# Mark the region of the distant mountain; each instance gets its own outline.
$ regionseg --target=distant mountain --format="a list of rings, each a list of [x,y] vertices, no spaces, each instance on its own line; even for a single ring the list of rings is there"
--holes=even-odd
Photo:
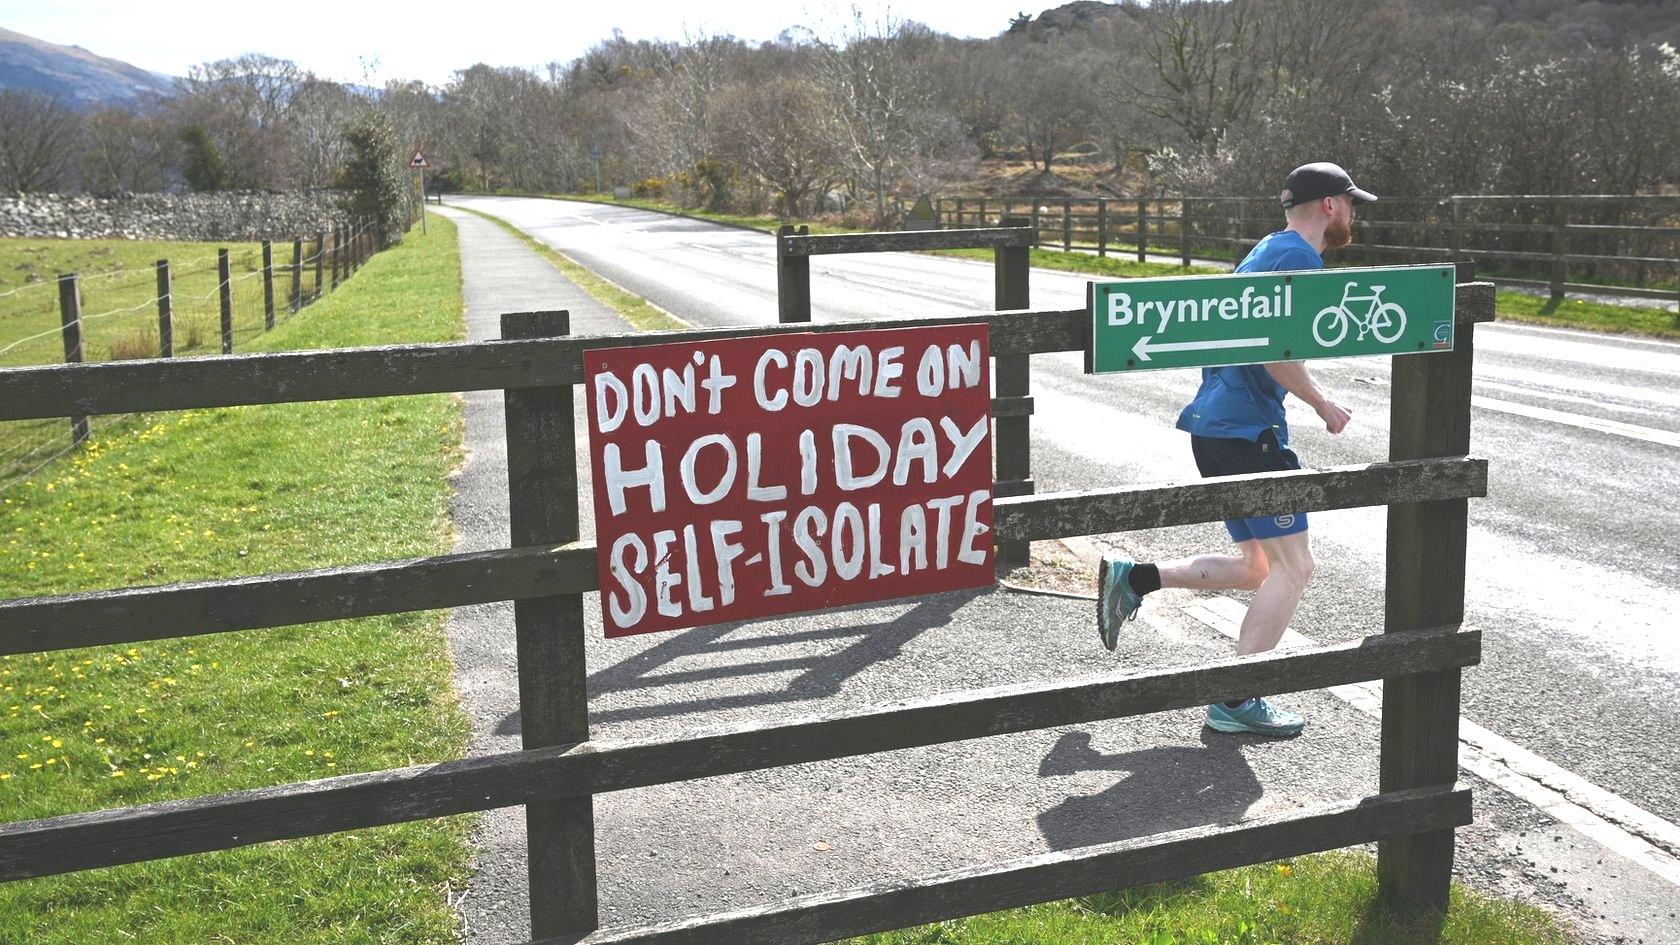
[[[168,96],[174,92],[174,79],[114,59],[98,56],[80,47],[57,45],[0,27],[0,89],[19,89],[40,91],[54,96],[80,109],[107,105],[130,106],[140,98],[151,95]]]

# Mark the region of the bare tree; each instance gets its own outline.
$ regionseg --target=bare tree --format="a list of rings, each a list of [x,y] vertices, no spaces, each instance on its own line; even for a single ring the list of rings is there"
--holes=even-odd
[[[0,90],[0,190],[18,193],[50,191],[62,188],[70,183],[79,129],[78,117],[72,109],[55,98],[34,91]]]
[[[182,85],[182,93],[174,103],[181,125],[201,125],[226,162],[232,185],[237,188],[277,187],[293,179],[292,130],[289,123],[291,103],[297,91],[312,77],[291,61],[255,54],[193,66]]]
[[[1251,115],[1260,86],[1260,72],[1251,47],[1254,40],[1254,0],[1162,0],[1150,6],[1145,17],[1149,38],[1146,50],[1159,84],[1141,89],[1140,107],[1177,127],[1190,145],[1205,152],[1216,147],[1227,128]]]
[[[340,84],[310,77],[293,93],[287,109],[293,160],[293,185],[304,189],[330,187],[349,154],[346,132],[368,105]]]
[[[1058,152],[1091,133],[1091,122],[1095,107],[1093,88],[1099,67],[1085,56],[1074,52],[1066,44],[1017,40],[1011,44],[1011,68],[1008,74],[1007,89],[1010,103],[1009,124],[1028,151],[1036,165],[1048,172]]]
[[[873,27],[865,23],[861,13],[854,9],[852,22],[840,44],[818,43],[816,77],[832,121],[838,152],[874,196],[876,224],[886,222],[885,196],[916,149],[920,130],[915,121],[933,107],[932,84],[925,67],[934,39],[925,27],[889,20]]]
[[[811,193],[834,178],[838,161],[831,137],[813,123],[821,120],[822,102],[819,91],[808,81],[793,78],[777,78],[765,83],[737,83],[728,88],[716,107],[720,138],[720,154],[740,164],[763,179],[777,193],[779,209],[784,218],[798,215]]]
[[[174,136],[159,115],[143,114],[118,107],[108,107],[89,113],[84,120],[84,148],[81,158],[81,177],[84,189],[97,194],[160,191],[169,183],[169,169],[174,163]]]

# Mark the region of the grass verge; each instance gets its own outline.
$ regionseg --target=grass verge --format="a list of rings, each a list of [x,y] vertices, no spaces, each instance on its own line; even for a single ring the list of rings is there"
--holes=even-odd
[[[1376,905],[1375,860],[1366,854],[1342,851],[1204,875],[1193,879],[1044,904],[850,940],[850,945],[1017,945],[1021,943],[1055,943],[1059,945],[1104,945],[1121,942],[1148,945],[1521,945],[1567,945],[1569,939],[1548,914],[1533,906],[1485,897],[1455,885],[1450,909],[1438,934],[1428,926],[1396,920]]]
[[[424,613],[0,658],[0,820],[11,821],[248,788],[459,757],[468,727],[455,699],[441,613]],[[0,593],[10,597],[259,573],[438,553],[448,547],[447,474],[459,462],[460,408],[453,396],[429,396],[147,414],[13,489],[0,500]],[[456,920],[442,891],[463,882],[468,859],[463,818],[394,826],[0,885],[0,942],[446,943],[455,941]],[[338,291],[243,348],[251,351],[448,340],[462,336],[460,270],[453,225],[442,221],[376,258]]]
[[[690,326],[643,298],[598,275],[556,250],[538,241],[506,221],[489,213],[456,205],[455,209],[462,210],[491,222],[518,239],[552,265],[568,279],[629,322],[637,331],[677,330]]]
[[[1577,299],[1567,299],[1553,307],[1549,298],[1501,290],[1496,297],[1496,312],[1499,320],[1521,323],[1573,328],[1610,333],[1643,335],[1680,340],[1680,314],[1656,308],[1637,307]]]

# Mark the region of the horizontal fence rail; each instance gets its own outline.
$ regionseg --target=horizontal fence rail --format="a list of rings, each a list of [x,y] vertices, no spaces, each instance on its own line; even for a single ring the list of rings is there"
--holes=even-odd
[[[14,654],[289,625],[598,590],[595,546],[581,543],[549,548],[515,548],[252,577],[0,601],[0,654]],[[1487,490],[1487,460],[1454,457],[1217,478],[1181,485],[1157,484],[996,499],[993,524],[998,538],[1035,540],[1214,522],[1230,518],[1481,497]]]
[[[800,256],[970,248],[1017,248],[1028,247],[1038,244],[1037,233],[1029,226],[1004,226],[979,228],[953,228],[923,231],[892,231],[846,234],[811,235],[797,234],[778,235],[779,251],[782,255]]]
[[[502,389],[521,389],[583,383],[583,353],[592,348],[637,346],[708,339],[987,323],[992,355],[1037,354],[1085,350],[1090,336],[1089,311],[1073,310],[1000,312],[966,315],[548,338],[524,340],[425,344],[89,364],[40,366],[0,370],[0,421],[148,411],[160,411]],[[1492,321],[1494,294],[1492,283],[1460,283],[1455,306],[1459,323]]]
[[[1421,832],[1466,826],[1472,822],[1472,792],[1445,788],[1418,788],[1357,800],[1310,806],[1293,813],[1253,819],[1230,825],[1204,826],[874,885],[842,892],[801,897],[759,907],[670,922],[602,930],[589,935],[547,938],[531,945],[708,945],[725,940],[733,945],[806,945],[1075,896],[1095,894],[1135,883],[1132,877],[1163,881]]]
[[[19,879],[578,796],[1147,714],[1249,695],[1300,691],[1478,664],[1482,637],[1478,631],[1445,627],[1401,635],[1387,635],[1141,673],[964,691],[862,710],[789,721],[749,723],[708,732],[625,740],[602,740],[95,812],[0,825],[0,880]]]

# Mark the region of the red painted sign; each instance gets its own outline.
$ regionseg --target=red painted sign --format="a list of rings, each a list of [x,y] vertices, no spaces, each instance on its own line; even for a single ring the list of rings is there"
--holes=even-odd
[[[989,349],[986,325],[958,326],[768,336],[588,351],[584,356],[604,624],[609,638],[993,584]]]

